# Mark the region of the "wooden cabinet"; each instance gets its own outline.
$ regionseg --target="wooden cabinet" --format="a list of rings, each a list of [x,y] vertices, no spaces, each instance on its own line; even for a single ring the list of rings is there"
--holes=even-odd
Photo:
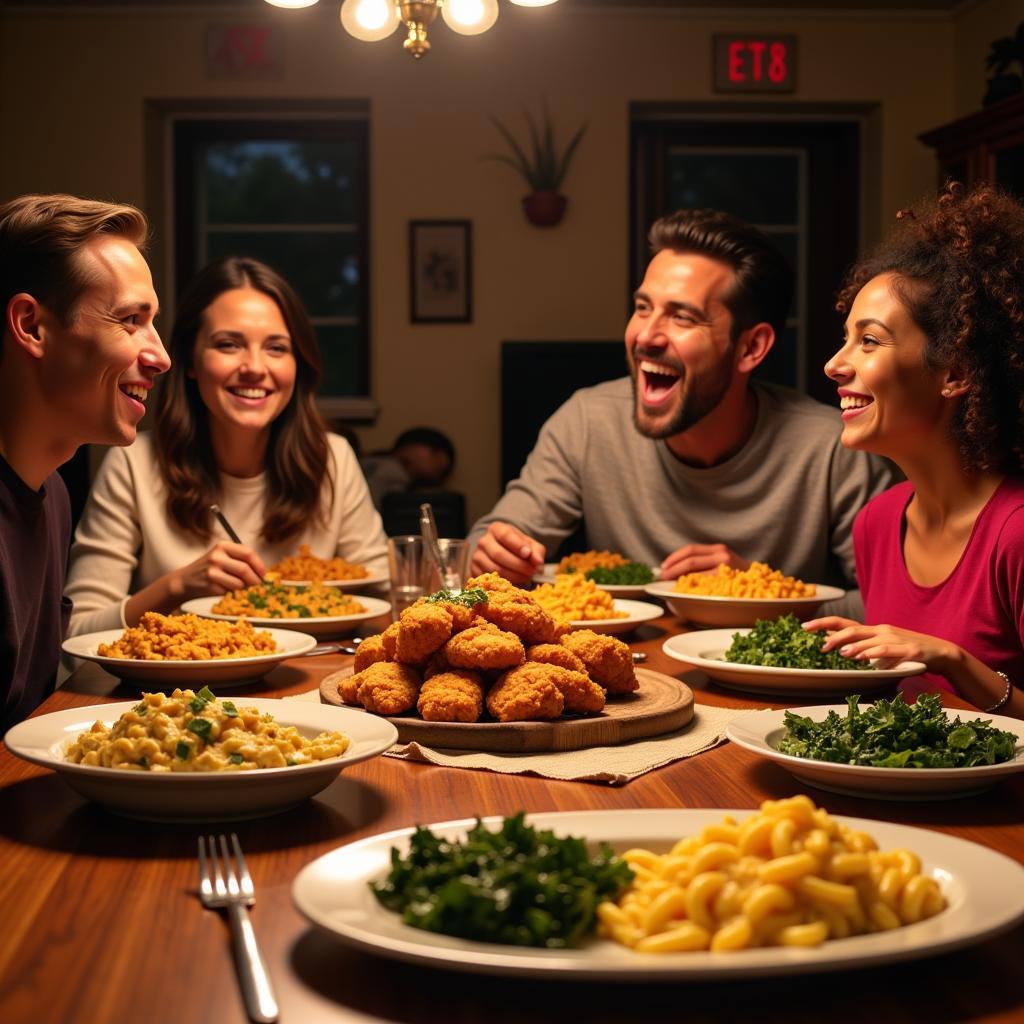
[[[936,150],[940,184],[951,178],[970,186],[981,181],[994,181],[1024,200],[1024,92],[991,105],[982,110],[920,135],[919,139],[926,145]]]

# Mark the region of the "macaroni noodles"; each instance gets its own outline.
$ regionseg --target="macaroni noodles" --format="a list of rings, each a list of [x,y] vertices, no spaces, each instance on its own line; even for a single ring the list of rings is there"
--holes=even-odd
[[[700,835],[679,840],[668,854],[659,856],[645,849],[632,849],[623,854],[637,878],[617,902],[602,902],[597,911],[603,934],[642,953],[697,950],[724,952],[758,946],[815,946],[829,939],[895,928],[934,916],[946,906],[936,880],[921,873],[920,859],[906,848],[881,853],[870,836],[838,823],[803,794],[784,800],[762,802],[761,811],[739,824],[729,817],[704,829]]]
[[[370,575],[365,567],[353,564],[340,557],[325,559],[312,555],[308,545],[301,545],[297,555],[287,556],[270,568],[270,572],[275,572],[283,579],[302,581],[347,580],[362,579]]]
[[[764,563],[753,562],[747,570],[737,570],[726,564],[720,564],[714,572],[695,572],[678,577],[674,588],[676,592],[688,594],[758,599],[777,598],[814,597],[817,588],[793,577],[786,576]]]
[[[600,589],[593,581],[578,573],[556,575],[554,583],[539,586],[530,594],[536,603],[552,616],[573,621],[619,618],[627,617],[627,613],[616,611],[612,597],[608,592]]]
[[[237,707],[229,700],[219,700],[205,687],[197,694],[190,690],[175,689],[169,697],[161,693],[144,693],[141,703],[122,715],[110,728],[98,720],[89,731],[79,735],[66,751],[65,760],[73,763],[134,771],[178,772],[239,771],[307,764],[342,755],[351,741],[339,732],[324,732],[308,740],[293,726],[281,726],[268,714],[261,714],[253,708]]]
[[[577,552],[563,557],[557,566],[556,573],[563,574],[574,572],[583,575],[590,570],[596,568],[613,568],[629,564],[629,560],[620,554],[605,550],[591,550],[586,552]]]

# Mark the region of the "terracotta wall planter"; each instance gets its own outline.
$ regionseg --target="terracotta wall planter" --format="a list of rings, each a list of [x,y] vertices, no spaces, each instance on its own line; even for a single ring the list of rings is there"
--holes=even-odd
[[[523,198],[522,203],[525,214],[530,223],[540,227],[554,226],[560,222],[564,215],[568,200],[566,196],[554,191],[544,191],[534,193]]]

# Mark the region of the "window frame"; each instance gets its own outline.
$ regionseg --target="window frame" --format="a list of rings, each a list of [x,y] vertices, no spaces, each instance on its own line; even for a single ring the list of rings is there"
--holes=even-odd
[[[343,138],[359,142],[361,151],[359,173],[362,178],[362,203],[357,227],[357,251],[361,266],[356,302],[358,329],[356,396],[320,395],[317,403],[325,417],[359,423],[373,423],[379,407],[372,397],[372,336],[370,280],[372,185],[370,174],[370,105],[368,100],[281,100],[149,100],[146,105],[147,177],[147,208],[159,246],[152,254],[154,276],[161,284],[163,330],[168,332],[179,293],[192,273],[196,255],[196,225],[192,212],[196,209],[195,174],[186,162],[192,160],[196,143],[251,139],[256,134],[265,139],[320,141]]]

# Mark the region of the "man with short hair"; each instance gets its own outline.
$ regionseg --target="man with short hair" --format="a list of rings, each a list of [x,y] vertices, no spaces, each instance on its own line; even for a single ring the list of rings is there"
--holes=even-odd
[[[652,565],[663,580],[725,564],[741,569],[758,560],[810,582],[856,587],[851,533],[854,517],[865,502],[892,482],[891,471],[881,460],[841,447],[839,412],[785,388],[750,381],[784,327],[792,293],[792,275],[784,259],[762,232],[718,210],[688,210],[662,218],[653,225],[649,238],[653,252],[626,328],[625,343],[630,376],[578,391],[546,422],[519,478],[511,482],[494,509],[470,530],[473,572],[496,571],[516,583],[529,579],[582,521],[588,547],[612,550]]]
[[[52,691],[71,603],[61,597],[70,537],[70,513],[67,492],[56,470],[84,443],[130,445],[156,377],[170,364],[154,324],[158,303],[149,269],[140,249],[148,231],[145,216],[134,207],[86,200],[66,195],[26,195],[0,206],[0,301],[4,315],[0,345],[0,733],[28,715]]]

